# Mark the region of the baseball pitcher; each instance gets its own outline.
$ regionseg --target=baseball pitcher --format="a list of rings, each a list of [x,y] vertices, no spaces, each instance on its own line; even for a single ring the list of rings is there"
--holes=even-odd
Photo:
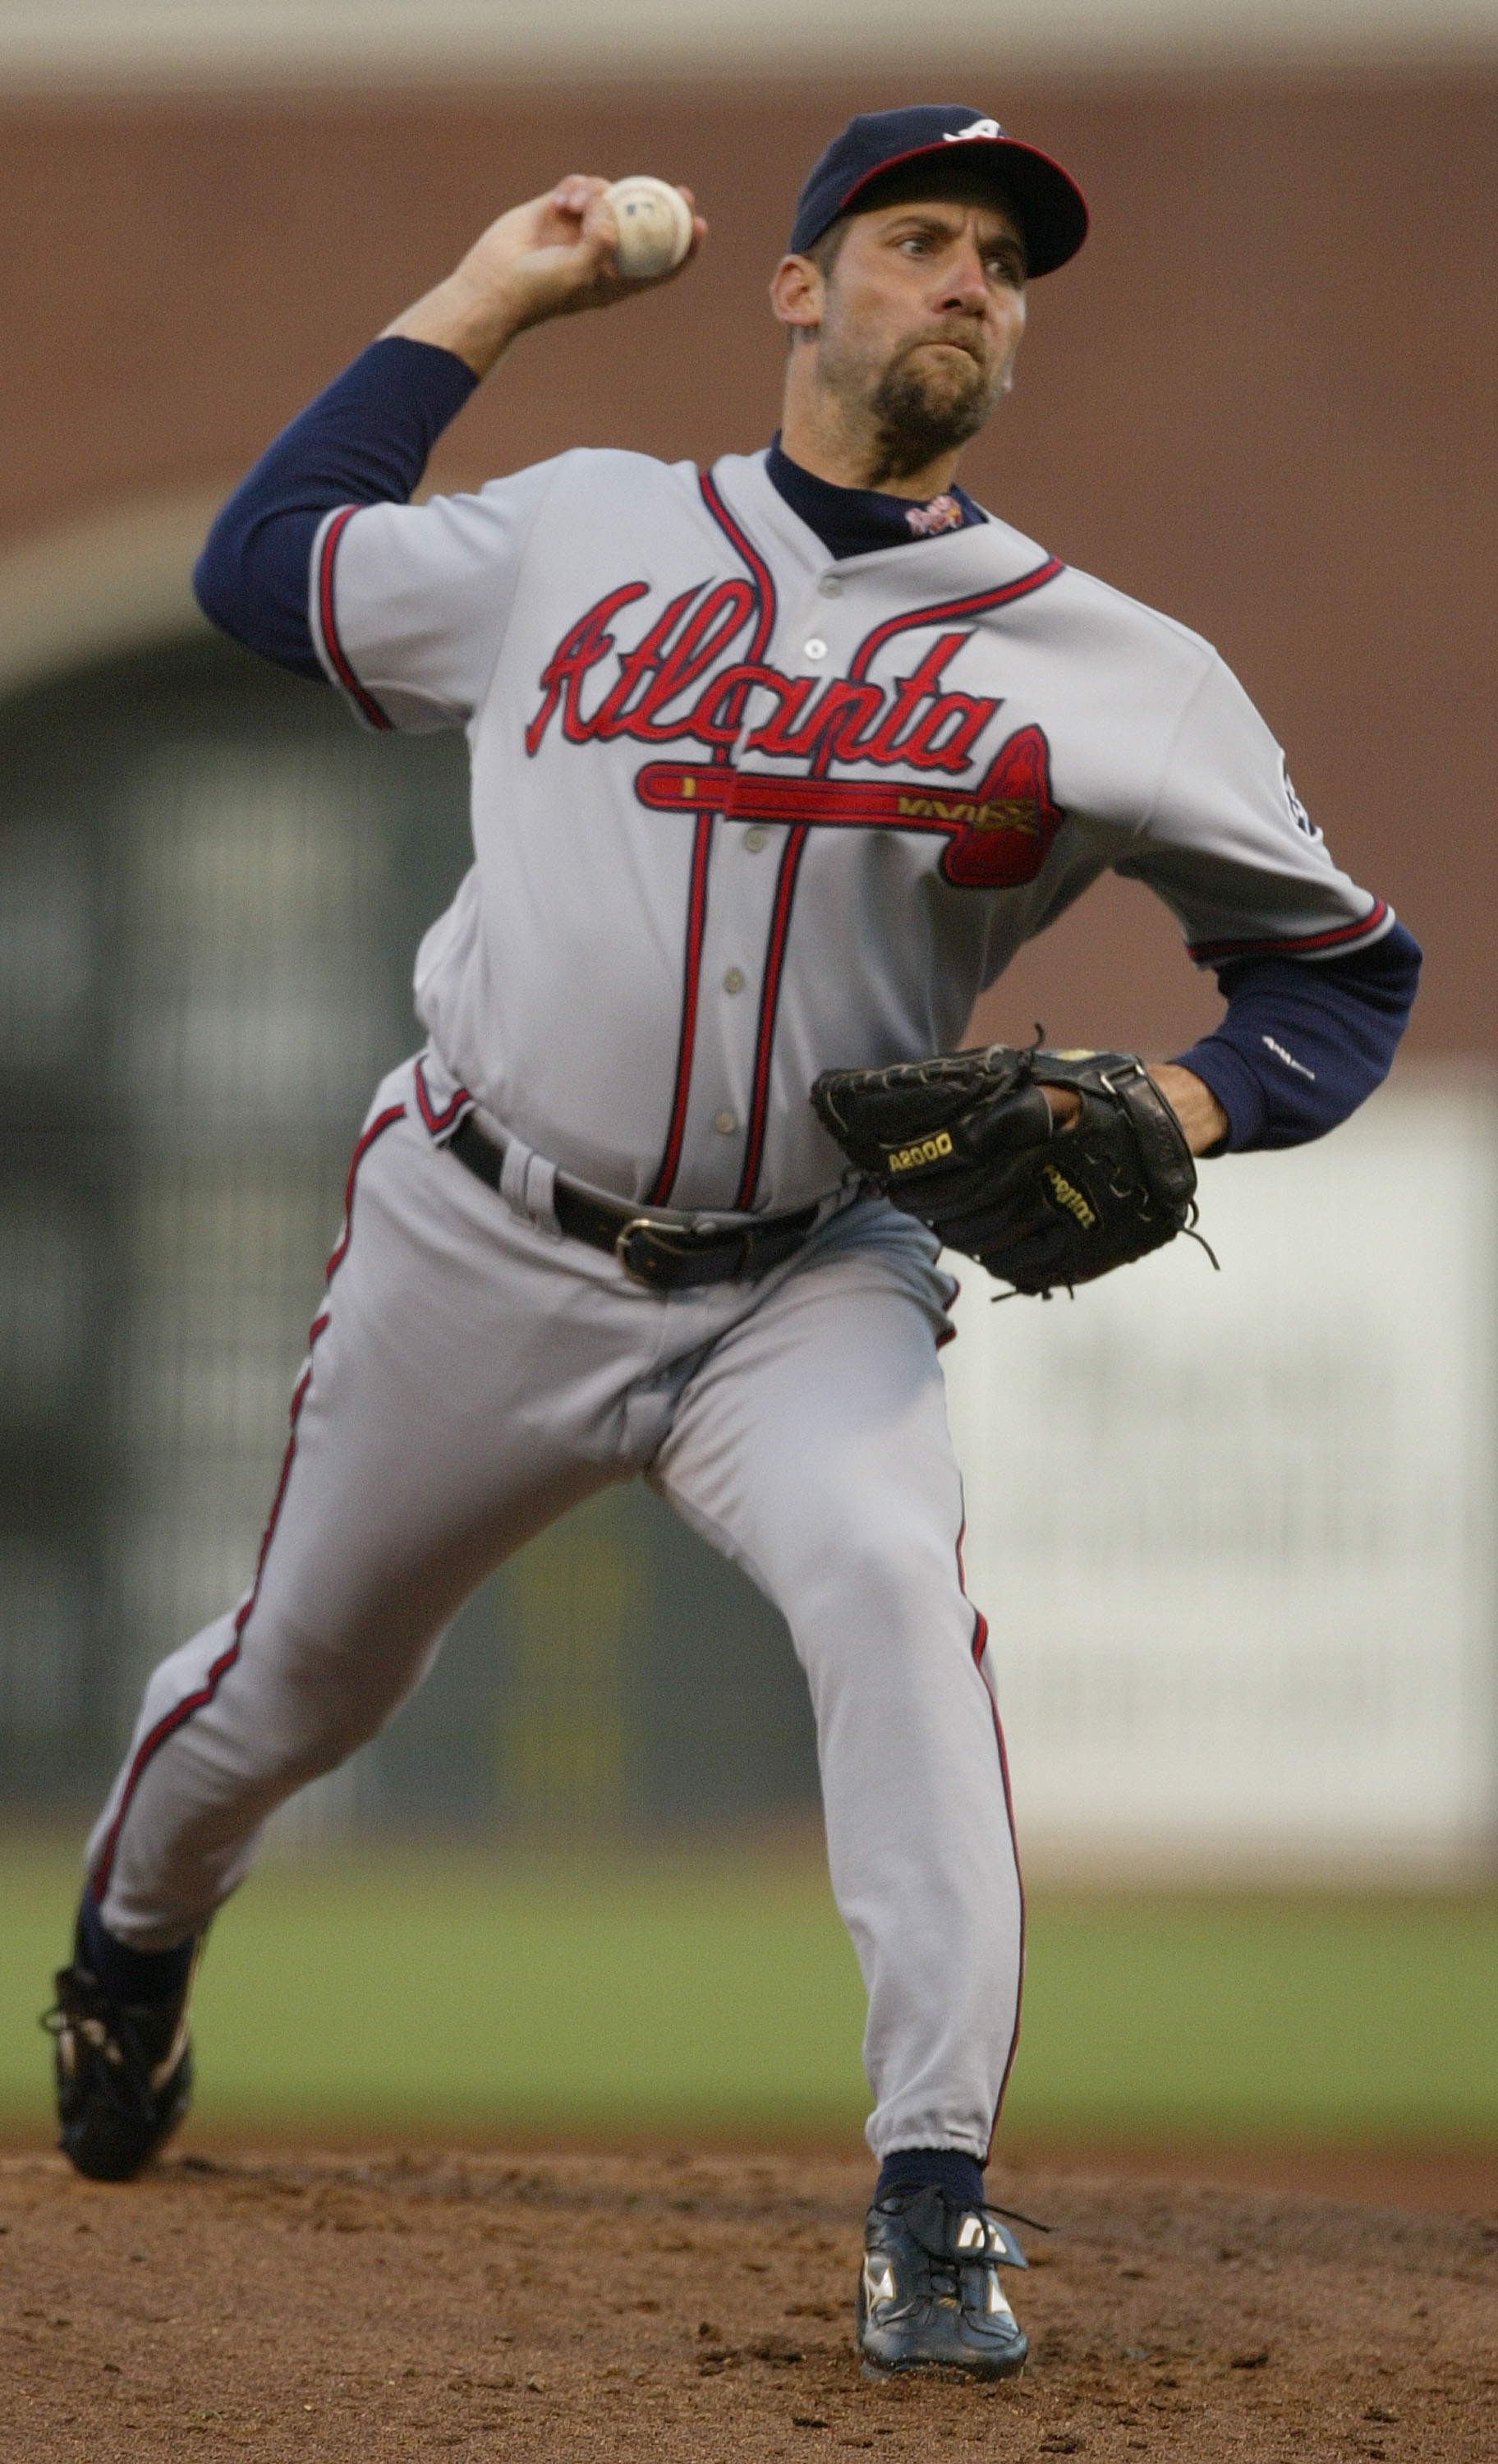
[[[1085,1284],[1189,1225],[1198,1157],[1320,1136],[1384,1078],[1414,994],[1420,952],[1385,904],[1341,872],[1298,800],[1269,729],[1205,641],[1050,556],[958,485],[958,458],[1008,388],[1033,283],[1082,247],[1088,212],[1068,174],[970,106],[918,106],[855,118],[811,168],[769,297],[788,341],[782,425],[765,450],[698,469],[614,450],[572,451],[467,494],[410,503],[434,440],[526,328],[631,296],[604,179],[576,175],[503,216],[275,442],[217,518],[196,575],[204,608],[249,648],[339,692],[368,729],[463,729],[472,758],[473,866],[415,963],[423,1046],[377,1089],[349,1170],[345,1217],[291,1406],[291,1437],[251,1588],[161,1665],[90,1845],[77,1939],[54,2013],[63,2147],[83,2173],[123,2179],[143,2166],[187,2107],[193,1952],[277,1804],[374,1735],[430,1668],[448,1622],[482,1577],[573,1504],[637,1472],[784,1613],[815,1706],[832,1885],[866,1977],[874,2186],[856,2306],[865,2366],[1012,2374],[1027,2350],[998,2274],[1024,2255],[982,2183],[1018,2029],[1024,1914],[988,1627],[962,1587],[962,1501],[936,1353],[951,1331],[943,1240],[1028,1293]],[[1111,868],[1154,888],[1227,1001],[1219,1027],[1177,1059],[958,1049],[974,1002],[1019,950]]]

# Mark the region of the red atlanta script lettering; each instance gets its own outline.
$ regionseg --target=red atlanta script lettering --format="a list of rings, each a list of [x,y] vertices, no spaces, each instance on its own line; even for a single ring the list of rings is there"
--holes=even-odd
[[[1002,707],[1002,698],[970,695],[945,687],[946,671],[970,634],[966,628],[939,632],[911,672],[886,688],[862,678],[788,676],[759,660],[730,660],[732,647],[757,615],[757,596],[746,581],[731,580],[684,591],[670,601],[632,647],[620,648],[611,627],[622,612],[650,595],[646,583],[623,583],[601,599],[570,627],[540,673],[541,700],[524,735],[527,753],[535,757],[559,713],[562,738],[577,745],[624,737],[653,748],[694,742],[708,756],[699,763],[648,763],[636,776],[636,794],[650,810],[731,813],[735,819],[937,832],[947,839],[939,869],[956,887],[1016,887],[1034,878],[1064,818],[1050,793],[1047,739],[1037,725],[1019,730],[1002,745],[977,787],[923,789],[918,774],[900,783],[829,779],[833,765],[862,764],[956,779],[970,771],[980,740]],[[735,744],[743,753],[806,763],[815,776],[794,777],[736,768],[725,757]],[[744,735],[745,715],[755,695],[771,703]],[[594,674],[612,659],[616,670],[607,680]]]

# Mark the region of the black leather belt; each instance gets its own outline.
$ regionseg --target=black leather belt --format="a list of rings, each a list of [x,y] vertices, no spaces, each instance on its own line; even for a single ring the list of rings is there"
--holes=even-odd
[[[664,1222],[627,1205],[593,1197],[557,1174],[553,1200],[558,1224],[563,1233],[614,1255],[630,1275],[652,1288],[665,1290],[737,1280],[753,1281],[795,1253],[815,1225],[821,1210],[816,1204],[740,1227],[709,1228]],[[504,1147],[487,1134],[470,1112],[446,1143],[449,1150],[468,1170],[496,1193],[501,1189]]]

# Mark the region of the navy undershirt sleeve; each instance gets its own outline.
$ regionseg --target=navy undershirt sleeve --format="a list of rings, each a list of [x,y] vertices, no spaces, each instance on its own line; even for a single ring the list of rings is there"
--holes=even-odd
[[[326,513],[349,503],[407,502],[419,483],[434,442],[462,407],[479,381],[460,358],[435,345],[392,336],[370,344],[274,442],[220,511],[195,567],[192,583],[200,605],[212,623],[249,649],[304,677],[324,681],[307,620],[312,542]]]
[[[1209,1087],[1228,1115],[1230,1130],[1220,1153],[1291,1146],[1324,1135],[1349,1116],[1387,1076],[1418,988],[1422,955],[1412,935],[1399,923],[1369,947],[1316,963],[1271,957],[1233,959],[1215,971],[1228,1008],[1217,1030],[1176,1057]]]

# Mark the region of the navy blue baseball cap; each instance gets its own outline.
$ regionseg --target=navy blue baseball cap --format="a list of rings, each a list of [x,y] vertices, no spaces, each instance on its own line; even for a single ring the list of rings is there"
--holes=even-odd
[[[1059,268],[1080,250],[1089,230],[1088,209],[1079,187],[1053,159],[1009,136],[996,120],[960,105],[918,105],[856,116],[824,151],[802,188],[789,243],[791,253],[804,253],[842,214],[862,209],[860,200],[868,193],[871,205],[877,202],[875,185],[888,173],[922,159],[958,157],[991,167],[996,199],[1014,213],[1024,236],[1028,275],[1039,276]]]

